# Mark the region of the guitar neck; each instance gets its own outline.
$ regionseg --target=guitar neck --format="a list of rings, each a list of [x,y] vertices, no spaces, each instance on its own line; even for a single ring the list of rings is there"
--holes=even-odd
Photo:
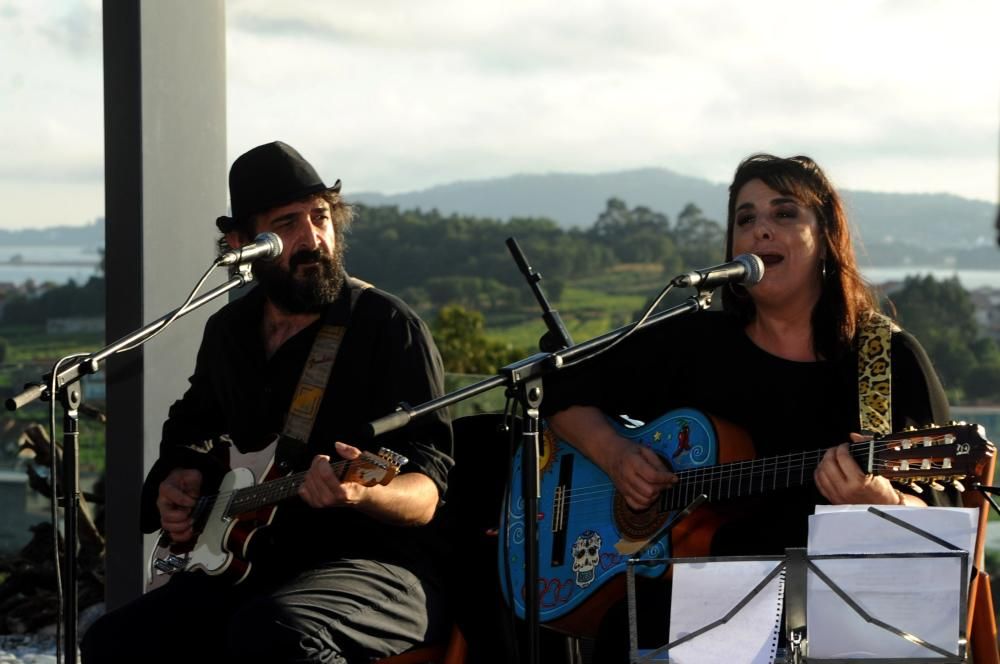
[[[806,485],[813,481],[813,473],[826,453],[826,449],[815,450],[704,467],[678,472],[678,481],[671,490],[663,493],[661,497],[661,509],[665,511],[683,508],[700,494],[705,494],[711,502],[768,493],[773,491]],[[868,472],[871,446],[868,442],[850,444],[850,453],[862,469]],[[878,469],[873,468],[871,472],[878,475]]]
[[[278,503],[297,494],[298,489],[304,481],[307,472],[302,471],[284,477],[234,491],[231,496],[225,512],[226,517],[234,517],[243,513],[255,511]],[[348,460],[331,464],[332,469],[339,477],[343,477],[349,470],[353,462]]]

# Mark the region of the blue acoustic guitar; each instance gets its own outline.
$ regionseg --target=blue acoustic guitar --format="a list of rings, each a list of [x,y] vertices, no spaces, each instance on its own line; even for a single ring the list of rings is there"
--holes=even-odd
[[[563,632],[580,635],[593,634],[606,609],[624,595],[624,576],[629,558],[655,559],[709,555],[712,535],[726,517],[718,503],[812,482],[813,472],[825,453],[824,449],[756,459],[748,436],[736,426],[692,409],[677,409],[641,426],[631,427],[609,420],[620,435],[661,455],[678,476],[678,483],[645,511],[632,511],[616,491],[606,473],[544,426],[540,466],[541,484],[538,519],[539,621]],[[995,450],[979,425],[960,423],[947,426],[901,432],[874,441],[851,444],[851,453],[864,470],[896,481],[932,483],[981,476]],[[520,480],[514,479],[502,511],[499,554],[500,579],[505,599],[523,619],[525,611],[525,515]],[[703,493],[710,501],[665,533],[662,529],[676,512],[686,507]],[[636,565],[635,574],[658,578],[668,572],[667,564]],[[521,451],[514,456],[513,478],[521,478]]]

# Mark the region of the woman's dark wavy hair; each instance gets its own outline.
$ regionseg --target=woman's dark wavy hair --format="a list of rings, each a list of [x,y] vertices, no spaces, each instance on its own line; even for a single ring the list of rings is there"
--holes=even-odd
[[[777,192],[798,199],[815,213],[826,248],[825,273],[820,296],[811,315],[814,349],[819,357],[834,358],[853,347],[860,316],[867,312],[878,311],[878,302],[858,270],[848,222],[841,198],[819,166],[810,157],[800,156],[781,158],[768,154],[753,154],[738,166],[729,190],[726,242],[726,259],[732,260],[732,253],[736,199],[743,186],[752,180],[758,179]],[[723,289],[723,309],[736,315],[745,325],[755,317],[755,307],[752,300],[741,287]]]

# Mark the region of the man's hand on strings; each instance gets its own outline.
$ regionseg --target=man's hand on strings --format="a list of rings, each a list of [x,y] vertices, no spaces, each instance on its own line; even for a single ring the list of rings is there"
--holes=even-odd
[[[178,468],[170,472],[160,485],[156,503],[161,519],[161,528],[168,533],[173,541],[179,543],[189,541],[193,535],[192,510],[201,494],[202,474],[199,470]]]

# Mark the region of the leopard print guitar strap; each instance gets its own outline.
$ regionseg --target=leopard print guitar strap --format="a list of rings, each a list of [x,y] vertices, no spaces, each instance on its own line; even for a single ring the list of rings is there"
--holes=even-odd
[[[888,435],[892,430],[891,381],[891,366],[890,353],[892,333],[900,331],[899,326],[890,318],[877,312],[868,312],[862,319],[859,327],[858,362],[858,386],[860,423],[862,432],[879,436]]]

